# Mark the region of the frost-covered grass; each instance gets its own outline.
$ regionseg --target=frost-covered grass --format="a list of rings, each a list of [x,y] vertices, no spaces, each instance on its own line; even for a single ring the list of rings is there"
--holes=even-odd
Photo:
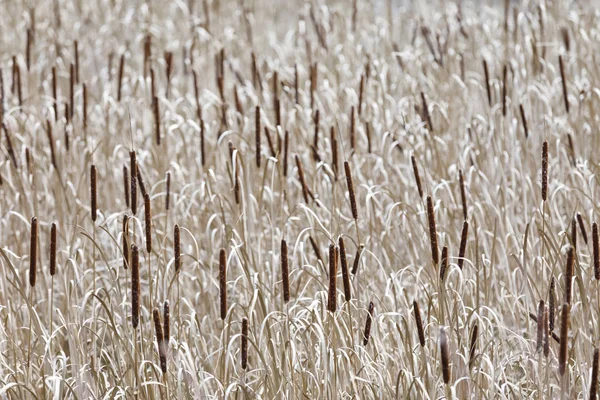
[[[597,221],[600,108],[598,56],[600,13],[588,3],[559,0],[526,1],[508,6],[434,1],[400,4],[394,1],[44,0],[38,2],[4,1],[0,14],[3,126],[0,144],[0,396],[4,398],[306,398],[426,398],[591,398],[592,362],[600,328],[600,289],[594,275],[593,221]],[[125,204],[133,150],[150,201],[152,250],[148,253],[143,188],[136,183],[137,209]],[[358,266],[345,289],[341,254],[337,255],[336,308],[331,312],[329,256],[337,253],[343,238],[348,269]],[[139,249],[139,326],[134,330],[132,320],[132,245]],[[164,304],[170,304],[170,332],[159,347],[152,312],[164,323]],[[38,223],[35,287],[30,285],[32,216]],[[286,240],[289,270],[289,302],[285,303],[280,241]],[[57,224],[57,274],[50,276],[50,224]],[[542,200],[542,142],[548,141],[548,199]],[[97,218],[93,222],[90,185],[92,164],[97,170]],[[572,298],[565,307],[569,248],[574,254]],[[242,369],[242,319],[248,319],[247,368]],[[357,219],[353,214],[344,162],[353,177]],[[180,229],[181,267],[176,271],[174,226]],[[363,337],[370,301],[374,305],[369,343]],[[431,246],[430,218],[435,216],[438,261]],[[464,220],[469,222],[464,257],[458,257]],[[226,318],[221,320],[221,279],[226,287]],[[220,249],[226,251],[227,275],[220,277]],[[418,305],[424,342],[421,346],[413,302]],[[448,345],[448,375],[444,380],[443,343]],[[542,323],[556,313],[552,335]],[[167,372],[162,373],[158,349],[165,353]],[[566,343],[562,375],[559,342]],[[444,246],[449,263],[442,277]],[[422,196],[417,186],[412,157],[419,175]],[[427,196],[431,196],[433,215],[428,215]],[[257,141],[256,106],[261,120]],[[551,280],[555,281],[554,302],[550,294]]]

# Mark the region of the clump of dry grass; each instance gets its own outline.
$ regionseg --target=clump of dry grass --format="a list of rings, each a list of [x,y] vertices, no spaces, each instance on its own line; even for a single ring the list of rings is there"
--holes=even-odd
[[[591,398],[597,398],[600,258],[597,203],[599,76],[596,66],[599,16],[591,2],[451,2],[338,1],[242,2],[213,0],[173,2],[43,0],[35,3],[7,1],[0,15],[2,54],[0,58],[0,211],[0,278],[0,398],[386,398]]]

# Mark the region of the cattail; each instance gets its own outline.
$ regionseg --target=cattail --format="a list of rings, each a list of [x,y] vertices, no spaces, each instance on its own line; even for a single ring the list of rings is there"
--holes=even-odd
[[[173,57],[173,53],[169,51],[165,52],[164,56],[166,65],[166,74],[167,82],[166,95],[167,99],[169,97],[170,89],[170,81],[172,73],[172,68],[173,64],[172,61]]]
[[[169,209],[170,201],[170,190],[171,176],[170,172],[167,172],[166,175],[166,193],[165,208],[168,212]]]
[[[165,348],[168,348],[168,346],[170,339],[170,309],[169,302],[168,300],[164,302],[163,311],[163,332],[165,343]]]
[[[575,218],[572,219],[571,228],[571,241],[572,245],[575,250],[577,249],[577,223]]]
[[[364,91],[365,80],[365,76],[363,75],[361,75],[360,83],[359,88],[358,110],[358,115],[361,116],[362,114],[362,107]]]
[[[21,71],[20,67],[16,61],[16,57],[13,57],[13,62],[15,67],[16,73],[17,87],[17,91],[19,106],[20,109],[22,109],[23,102],[22,87],[21,75]]]
[[[524,108],[522,104],[520,104],[519,107],[521,119],[526,139],[528,138],[528,127],[527,120],[525,114]]]
[[[419,173],[418,167],[414,155],[412,155],[411,158],[411,162],[413,167],[413,171],[418,191],[420,199],[421,198],[423,197],[423,190]]]
[[[461,195],[462,204],[463,212],[463,217],[466,222],[467,219],[468,212],[467,207],[466,194],[462,170],[459,170],[459,179]]]
[[[337,267],[337,251],[336,247],[332,244],[330,244],[329,249],[329,281],[328,304],[328,311],[335,312],[337,307],[336,300],[336,290]]]
[[[468,236],[468,228],[469,226],[468,221],[465,220],[463,223],[459,253],[458,264],[458,266],[461,270],[463,267],[465,254]]]
[[[507,87],[507,67],[506,63],[503,67],[503,71],[502,76],[503,76],[502,93],[502,113],[503,117],[506,116],[506,107]]]
[[[57,169],[58,169],[56,160],[55,155],[54,142],[52,130],[52,126],[49,120],[47,120],[46,123],[46,131],[49,143],[51,158],[52,164],[56,170]]]
[[[568,97],[567,84],[565,74],[564,65],[562,55],[559,55],[559,65],[562,84],[563,98],[567,114],[569,114],[569,106]]]
[[[34,287],[36,283],[37,259],[37,254],[38,232],[38,222],[36,217],[32,217],[31,221],[30,244],[30,263],[29,278],[30,286]]]
[[[549,313],[548,308],[545,308],[543,314],[543,342],[544,340],[543,347],[544,357],[548,358],[549,354],[549,339],[550,335],[549,328]]]
[[[426,98],[423,92],[420,92],[422,102],[423,112],[428,128],[430,132],[433,132],[434,130],[432,123],[431,116],[428,109],[428,106]]]
[[[181,260],[180,258],[181,254],[180,245],[180,228],[178,224],[175,224],[174,229],[174,260],[175,272],[178,273],[180,269],[181,264]]]
[[[289,131],[287,130],[285,131],[284,146],[283,169],[284,178],[285,177],[287,177],[288,165],[288,161],[289,141]]]
[[[298,170],[299,178],[302,188],[303,197],[306,204],[307,203],[309,202],[308,198],[310,197],[314,199],[314,196],[308,187],[305,180],[304,173],[302,166],[302,164],[298,156],[299,155],[295,155],[295,159]]]
[[[129,256],[128,233],[128,223],[129,219],[128,215],[124,215],[122,229],[122,239],[123,261],[123,265],[124,269],[128,269],[129,260]]]
[[[268,127],[265,126],[264,128],[264,132],[267,139],[267,143],[272,156],[272,157],[276,157],[277,154],[274,146],[270,136]]]
[[[310,89],[310,106],[311,110],[314,109],[315,93],[317,86],[318,75],[317,72],[317,65],[316,63],[312,65],[311,64],[310,71],[311,80]]]
[[[355,124],[356,124],[355,119],[355,110],[354,106],[351,107],[350,120],[350,143],[351,149],[355,150],[355,142],[356,140],[355,135],[356,137],[355,129],[356,131]]]
[[[96,173],[96,169],[95,165],[91,165],[90,173],[91,195],[91,215],[92,221],[96,222],[97,216],[97,191],[96,178],[97,174]]]
[[[125,56],[123,53],[120,58],[119,70],[118,75],[117,98],[117,101],[120,102],[121,100],[122,85],[122,81],[124,70]]]
[[[357,206],[352,177],[350,167],[348,161],[345,161],[344,164],[345,173],[349,196],[351,205],[352,215],[355,220],[359,219],[358,218]]]
[[[57,242],[56,233],[56,223],[53,222],[51,226],[50,250],[50,265],[49,269],[50,271],[50,275],[53,276],[56,274],[56,247],[57,249],[56,240]]]
[[[227,294],[226,290],[227,280],[227,257],[225,249],[222,248],[220,251],[220,255],[219,259],[220,263],[219,273],[220,291],[220,311],[221,319],[224,320],[226,319],[227,311]]]
[[[590,393],[589,400],[597,400],[598,384],[598,380],[599,358],[599,349],[595,348],[594,350],[592,370],[590,388]]]
[[[58,100],[57,81],[56,68],[54,65],[52,68],[52,84],[53,102],[53,106],[55,118],[55,120],[58,120]]]
[[[256,106],[255,111],[255,132],[256,164],[259,169],[261,166],[261,156],[260,152],[261,144],[261,131],[260,110],[260,106]]]
[[[309,240],[314,252],[317,257],[318,261],[322,261],[320,262],[323,263],[323,260],[320,253],[318,246],[312,237],[313,236],[309,236]]]
[[[537,333],[536,350],[538,353],[542,351],[543,345],[543,321],[544,317],[543,316],[545,308],[544,300],[540,300],[538,304],[537,319]]]
[[[205,166],[205,159],[206,161],[205,154],[205,124],[203,119],[200,119],[200,146],[201,162],[202,166]]]
[[[548,142],[544,140],[542,150],[542,197],[543,201],[547,201],[548,181]]]
[[[83,117],[83,129],[85,130],[87,127],[87,119],[88,111],[87,113],[88,105],[87,107],[88,100],[87,85],[84,83],[82,86],[82,90],[83,106],[82,104],[83,111],[82,109]]]
[[[415,301],[413,301],[413,308],[414,314],[419,340],[421,347],[425,347],[425,338],[423,326],[419,309],[418,303]]]
[[[335,137],[334,128],[332,125],[331,130],[331,138],[330,145],[331,143],[332,161],[332,168],[334,175],[334,176],[337,181],[338,169],[338,147],[337,140]]]
[[[147,193],[148,193],[145,186],[142,174],[141,175],[141,170],[138,163],[136,170],[137,168],[137,181],[143,198]]]
[[[374,305],[372,301],[370,301],[366,320],[364,333],[363,338],[363,344],[365,347],[368,343],[370,336],[371,327],[373,314],[374,310]]]
[[[295,62],[294,67],[294,86],[295,100],[295,104],[299,105],[299,77],[297,64]]]
[[[583,219],[580,213],[577,213],[576,217],[578,225],[579,225],[581,235],[586,245],[588,244],[587,233],[586,229],[585,228]]]
[[[242,323],[241,346],[241,359],[242,369],[246,369],[247,367],[248,349],[248,322],[247,318],[243,318]]]
[[[134,244],[131,249],[132,261],[132,325],[135,330],[138,326],[139,322],[140,298],[140,288],[139,265],[139,254],[138,247]]]
[[[18,169],[18,165],[17,160],[12,143],[8,129],[9,128],[5,125],[7,124],[2,123],[2,128],[4,129],[6,141],[6,145],[9,156],[13,165],[15,169]]]
[[[155,333],[156,337],[159,354],[160,363],[163,374],[167,373],[166,362],[166,357],[164,349],[164,339],[162,326],[161,324],[159,310],[156,308],[154,308],[153,313],[153,317],[155,329]]]
[[[483,63],[484,75],[486,91],[487,93],[488,103],[491,108],[491,104],[492,106],[491,90],[489,82],[489,72],[487,62],[484,58]]]
[[[282,275],[283,291],[284,303],[288,303],[290,298],[289,280],[288,257],[288,253],[287,244],[284,238],[281,242],[281,252],[280,256]]]
[[[128,207],[129,209],[130,203],[130,191],[129,193],[130,181],[127,166],[123,164],[123,176],[124,190],[126,207]]]
[[[340,263],[341,265],[343,282],[344,288],[345,298],[346,302],[351,300],[351,289],[348,270],[346,255],[346,251],[344,241],[342,237],[340,237],[339,240]]]
[[[569,304],[563,304],[561,314],[560,338],[559,359],[559,373],[561,376],[564,375],[566,368],[568,348],[568,336],[569,314]]]
[[[70,100],[69,102],[70,106],[69,121],[72,121],[74,114],[75,109],[74,96],[75,86],[74,65],[72,62],[70,65],[70,90],[69,92],[70,96]]]
[[[441,359],[443,378],[445,385],[449,384],[450,378],[449,352],[447,335],[444,328],[440,328],[440,347]]]
[[[427,210],[429,225],[429,229],[431,249],[433,263],[437,265],[439,260],[438,248],[437,239],[436,224],[433,204],[431,196],[427,196]]]
[[[75,76],[75,82],[78,84],[80,82],[79,77],[79,58],[78,45],[78,41],[74,40],[73,44],[74,52],[74,56]]]
[[[25,49],[26,57],[26,66],[28,71],[30,70],[31,64],[31,53],[32,37],[32,33],[31,29],[27,29],[26,32],[26,51]]]
[[[478,333],[478,325],[476,322],[472,327],[470,339],[469,354],[469,367],[472,367],[473,362],[475,358],[475,354],[477,341]]]
[[[444,281],[446,271],[448,267],[448,247],[444,246],[442,250],[441,260],[440,267],[440,281]]]
[[[152,237],[151,233],[152,229],[152,224],[151,220],[152,220],[151,208],[150,197],[147,192],[144,196],[145,218],[145,223],[146,245],[146,249],[149,255],[152,251]]]
[[[553,276],[551,279],[549,291],[549,331],[553,332],[555,324],[555,312],[556,308],[555,301],[555,280]]]
[[[567,260],[565,272],[565,303],[571,304],[572,294],[572,280],[573,276],[574,258],[574,247],[569,247],[567,254]]]
[[[360,262],[360,260],[361,254],[364,248],[364,246],[362,243],[358,248],[355,256],[351,273],[353,274],[351,275],[356,275]]]
[[[130,168],[131,172],[130,177],[130,182],[131,200],[130,204],[133,215],[135,216],[137,207],[137,172],[136,174],[137,169],[136,152],[134,151],[130,151]]]
[[[600,280],[600,246],[599,241],[598,226],[595,221],[592,226],[592,237],[593,255],[594,275],[596,280]]]
[[[152,101],[153,110],[155,127],[155,132],[156,144],[160,146],[161,142],[160,123],[160,117],[159,102],[157,97],[154,97]]]
[[[316,161],[320,161],[320,158],[318,150],[319,148],[319,135],[320,117],[320,113],[318,109],[317,109],[315,113],[314,122],[314,127],[313,142],[312,147],[313,159]]]
[[[372,152],[371,139],[371,135],[370,124],[367,122],[365,122],[365,132],[367,140],[367,152],[370,153]]]

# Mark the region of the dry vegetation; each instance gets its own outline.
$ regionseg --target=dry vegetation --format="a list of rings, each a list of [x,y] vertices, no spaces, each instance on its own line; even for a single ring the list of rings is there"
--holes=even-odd
[[[34,1],[6,0],[0,13],[1,75],[0,258],[0,398],[261,398],[502,399],[597,398],[600,316],[597,179],[600,118],[600,72],[598,65],[600,13],[586,2],[540,0],[494,5],[432,1],[401,5],[394,1],[52,0]]]

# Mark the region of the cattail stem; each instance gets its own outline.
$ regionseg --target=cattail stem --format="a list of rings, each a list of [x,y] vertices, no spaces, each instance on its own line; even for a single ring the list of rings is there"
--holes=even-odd
[[[549,290],[549,305],[548,303],[549,309],[549,331],[553,333],[555,322],[555,312],[556,308],[555,301],[555,280],[553,276],[551,279]]]
[[[368,310],[363,337],[363,344],[365,347],[368,343],[370,336],[372,321],[372,319],[374,311],[374,304],[371,300],[369,304]]]

